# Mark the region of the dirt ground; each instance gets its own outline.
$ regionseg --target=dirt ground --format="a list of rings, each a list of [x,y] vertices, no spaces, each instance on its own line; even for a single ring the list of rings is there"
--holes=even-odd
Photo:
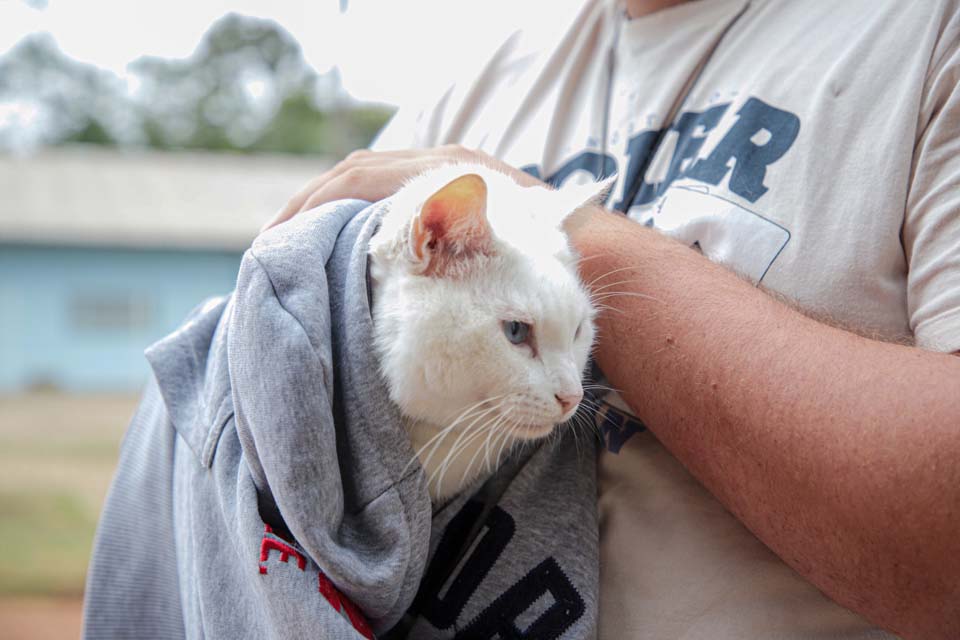
[[[74,396],[55,393],[35,393],[0,397],[0,548],[5,550],[0,556],[0,637],[8,640],[79,637],[83,583],[97,520],[115,465],[119,442],[136,405],[136,397],[123,395]]]
[[[82,598],[42,598],[2,597],[0,601],[0,636],[6,640],[59,640],[79,637],[82,617]]]

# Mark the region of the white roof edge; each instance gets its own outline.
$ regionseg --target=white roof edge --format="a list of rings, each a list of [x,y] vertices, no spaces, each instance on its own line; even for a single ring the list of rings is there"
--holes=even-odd
[[[219,154],[206,152],[166,152],[81,147],[48,149],[31,156],[0,156],[0,244],[240,251],[247,248],[263,223],[307,182],[333,164],[330,158],[276,155]]]

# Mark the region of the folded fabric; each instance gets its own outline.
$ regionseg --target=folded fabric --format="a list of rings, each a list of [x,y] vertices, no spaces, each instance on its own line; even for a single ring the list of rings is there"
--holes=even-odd
[[[84,638],[303,638],[586,638],[595,635],[598,571],[594,440],[566,433],[546,444],[513,453],[500,472],[446,504],[432,508],[422,472],[384,383],[373,352],[366,249],[385,206],[344,200],[303,215],[260,236],[244,256],[234,294],[204,303],[177,331],[146,350],[154,375],[124,439],[118,467],[99,525],[85,595]]]

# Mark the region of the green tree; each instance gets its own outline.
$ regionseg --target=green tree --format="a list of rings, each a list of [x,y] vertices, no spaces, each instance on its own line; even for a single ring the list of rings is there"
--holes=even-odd
[[[150,57],[139,58],[129,69],[138,81],[138,89],[130,94],[118,77],[65,57],[50,37],[29,36],[0,61],[0,100],[31,100],[44,115],[44,129],[35,142],[46,144],[84,143],[106,145],[142,145],[160,149],[194,149],[279,152],[341,155],[354,148],[367,145],[391,114],[388,108],[355,102],[341,89],[336,69],[321,77],[305,61],[299,46],[289,33],[272,21],[229,14],[213,24],[189,58],[172,60]],[[16,146],[9,134],[0,129],[0,147]]]
[[[131,120],[132,106],[126,99],[119,79],[91,65],[79,63],[65,56],[48,34],[37,34],[26,37],[0,60],[0,103],[16,103],[33,105],[38,113],[43,127],[32,133],[31,144],[54,144],[66,141],[89,140],[98,144],[114,144],[125,136],[124,125]],[[27,133],[20,126],[0,130],[0,147],[17,147]]]

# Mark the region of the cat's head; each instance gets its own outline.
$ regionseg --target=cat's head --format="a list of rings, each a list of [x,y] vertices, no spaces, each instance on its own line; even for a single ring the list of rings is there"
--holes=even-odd
[[[392,398],[407,416],[444,426],[472,407],[465,422],[500,420],[496,427],[509,431],[514,439],[538,439],[572,416],[583,396],[581,380],[594,339],[594,309],[588,292],[577,276],[576,256],[561,228],[562,219],[597,196],[604,186],[591,185],[554,191],[544,188],[521,188],[506,176],[484,167],[457,165],[427,172],[399,191],[371,244],[371,273],[374,283],[374,317],[376,346]]]

